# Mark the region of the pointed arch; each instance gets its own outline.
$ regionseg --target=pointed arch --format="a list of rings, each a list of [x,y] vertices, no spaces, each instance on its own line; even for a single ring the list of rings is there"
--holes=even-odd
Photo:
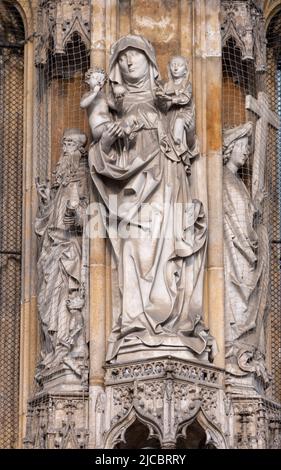
[[[272,19],[278,12],[281,8],[281,1],[279,0],[265,0],[264,5],[264,13],[266,21],[266,28],[267,30],[269,26]]]
[[[200,407],[196,414],[184,422],[181,423],[178,429],[177,438],[177,446],[181,443],[185,442],[187,446],[186,448],[210,448],[227,449],[227,443],[222,431],[207,415],[204,410]],[[198,447],[195,447],[197,443]],[[190,431],[190,436],[188,435]]]
[[[104,449],[111,449],[116,448],[116,446],[122,443],[128,445],[126,433],[131,427],[133,427],[135,422],[142,424],[141,430],[144,426],[147,430],[147,434],[144,436],[140,436],[141,438],[137,448],[141,448],[142,445],[148,446],[154,445],[159,441],[159,449],[162,436],[161,430],[159,426],[154,422],[146,417],[143,417],[133,405],[129,412],[119,421],[112,427],[105,437],[105,442]],[[122,448],[130,448],[128,447],[119,447]]]
[[[90,40],[89,36],[86,32],[84,26],[83,27],[80,20],[77,16],[68,32],[65,37],[63,41],[63,48],[65,49],[68,43],[71,42],[72,38],[73,35],[76,34],[80,36],[81,40],[88,51],[90,48]]]

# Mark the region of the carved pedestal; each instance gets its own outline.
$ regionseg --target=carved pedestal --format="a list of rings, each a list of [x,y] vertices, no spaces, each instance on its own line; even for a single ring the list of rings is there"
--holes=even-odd
[[[27,426],[26,438],[24,440],[25,448],[46,449],[87,448],[88,444],[88,395],[85,391],[84,397],[81,393],[65,393],[60,394],[50,393],[44,393],[29,401],[28,405]]]
[[[204,365],[194,361],[187,361],[168,356],[149,361],[142,360],[118,365],[110,365],[106,367],[105,386],[105,393],[99,396],[96,403],[96,423],[98,423],[96,441],[98,448],[128,448],[132,446],[139,448],[175,448],[184,446],[189,447],[195,446],[223,448],[227,447],[225,436],[227,432],[224,419],[224,394],[222,390],[223,378],[223,372],[219,369],[208,364]]]
[[[229,420],[231,424],[230,447],[237,449],[279,449],[281,442],[280,436],[281,424],[281,408],[279,404],[260,396],[252,396],[232,395],[231,400],[231,410],[229,414]]]

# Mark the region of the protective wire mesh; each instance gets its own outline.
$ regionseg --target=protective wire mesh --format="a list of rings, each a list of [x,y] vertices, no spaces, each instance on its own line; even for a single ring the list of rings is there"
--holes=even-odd
[[[266,92],[270,97],[270,109],[280,115],[280,91],[281,87],[280,76],[281,24],[279,15],[278,19],[273,20],[275,25],[279,24],[279,29],[275,27],[274,33],[271,25],[268,31],[268,42],[267,73],[264,81],[264,74],[256,72],[254,60],[242,60],[242,54],[234,39],[230,38],[223,47],[222,61],[223,71],[223,128],[228,129],[244,123],[249,120],[255,123],[257,122],[257,114],[245,109],[246,95],[252,95],[256,100],[260,91]],[[270,366],[272,377],[272,381],[268,393],[272,398],[280,400],[281,383],[280,350],[281,325],[280,314],[280,186],[280,134],[270,125],[268,129],[267,152],[265,175],[265,187],[266,195],[263,205],[262,218],[258,220],[267,227],[269,237],[270,267],[270,274],[269,293],[267,301],[268,316],[265,315],[267,340],[266,348],[267,362]],[[252,150],[248,159],[238,173],[251,195],[252,189],[252,180],[254,152]],[[265,133],[261,138],[265,138]]]
[[[280,310],[281,302],[281,254],[280,250],[281,246],[280,222],[281,206],[280,198],[281,184],[281,128],[276,132],[271,130],[268,149],[270,192],[270,215],[269,220],[271,231],[271,328],[271,367],[273,379],[272,382],[272,397],[279,401],[281,400],[281,318]],[[275,111],[281,119],[281,10],[278,11],[271,21],[267,31],[267,64],[268,68],[267,77],[267,92],[269,96],[271,109]]]
[[[20,311],[21,259],[22,169],[23,135],[23,88],[24,66],[23,48],[24,44],[24,27],[20,15],[11,2],[1,1],[0,6],[0,145],[0,218],[1,222],[0,243],[0,448],[15,448],[18,432],[19,372]]]
[[[223,103],[223,129],[229,129],[244,123],[247,119],[247,113],[245,107],[245,100],[247,95],[257,96],[257,81],[253,61],[249,60],[242,60],[242,54],[240,50],[237,46],[234,39],[230,38],[226,43],[223,49],[222,59],[223,75],[222,101]],[[250,189],[252,169],[252,151],[250,157],[245,164],[239,171],[241,177],[248,188]],[[255,121],[255,117],[251,116],[251,120]]]
[[[89,66],[89,55],[78,33],[74,33],[69,41],[65,46],[64,53],[59,54],[54,52],[54,44],[51,37],[48,50],[48,58],[46,64],[37,66],[37,83],[36,98],[37,108],[36,110],[35,131],[38,155],[37,164],[37,175],[43,178],[49,177],[54,168],[59,159],[61,148],[61,143],[63,132],[66,128],[78,128],[82,131],[87,131],[87,121],[85,112],[80,109],[80,100],[84,92],[87,87],[84,80],[84,75]]]

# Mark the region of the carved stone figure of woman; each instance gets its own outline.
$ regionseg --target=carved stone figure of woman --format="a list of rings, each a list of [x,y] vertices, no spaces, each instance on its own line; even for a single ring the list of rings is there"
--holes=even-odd
[[[41,323],[42,337],[41,356],[36,376],[39,381],[45,376],[59,368],[69,369],[80,377],[81,373],[80,367],[87,357],[85,337],[85,324],[82,312],[84,301],[84,289],[82,279],[82,236],[85,214],[88,202],[87,171],[87,165],[85,145],[87,140],[86,135],[77,129],[69,129],[64,132],[62,143],[62,153],[53,176],[53,181],[50,188],[48,182],[37,181],[37,188],[39,199],[39,206],[35,224],[35,229],[40,241],[40,249],[38,261],[38,307]]]
[[[264,365],[265,351],[264,327],[268,280],[268,240],[266,227],[261,223],[261,205],[264,195],[259,193],[254,201],[238,172],[248,159],[253,129],[253,123],[249,122],[243,125],[224,131],[224,189],[223,193],[224,213],[225,259],[225,294],[227,370],[235,375],[242,376],[253,372],[267,383],[268,379]]]
[[[116,114],[103,132],[100,141],[91,145],[89,152],[89,162],[92,178],[106,210],[107,226],[117,270],[117,288],[114,299],[113,326],[107,353],[107,360],[122,360],[133,353],[138,357],[148,358],[165,352],[188,355],[188,351],[198,357],[208,349],[210,353],[212,340],[202,322],[203,276],[207,232],[206,219],[202,203],[192,198],[189,181],[181,159],[177,156],[169,142],[166,118],[157,108],[154,92],[157,86],[158,72],[154,50],[150,42],[141,36],[130,35],[120,39],[114,44],[110,61],[109,77],[112,93],[121,87],[124,92],[116,101]],[[116,228],[111,221],[116,217],[118,223]]]

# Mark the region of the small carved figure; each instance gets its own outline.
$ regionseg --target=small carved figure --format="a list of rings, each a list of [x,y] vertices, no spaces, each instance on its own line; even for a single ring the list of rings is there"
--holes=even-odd
[[[266,386],[268,382],[268,377],[264,371],[265,344],[264,329],[268,283],[269,263],[267,227],[262,223],[262,205],[264,197],[264,191],[257,192],[253,199],[238,172],[246,162],[249,156],[250,148],[249,144],[253,133],[253,124],[249,122],[224,132],[224,190],[223,194],[224,210],[225,266],[225,300],[226,322],[226,348],[227,370],[235,375],[242,376],[254,371],[256,377],[262,377]]]
[[[83,108],[87,108],[89,123],[94,141],[98,141],[99,140],[106,125],[112,121],[112,119],[109,113],[109,105],[107,99],[102,91],[107,79],[105,72],[99,68],[95,67],[88,70],[85,75],[85,81],[90,87],[90,91],[84,94],[79,105]]]
[[[51,188],[49,181],[41,182],[38,178],[36,183],[39,200],[38,212],[35,223],[35,229],[40,241],[40,252],[38,262],[38,308],[41,322],[42,336],[41,358],[37,370],[36,379],[40,382],[43,376],[54,370],[68,368],[78,376],[82,376],[83,372],[80,367],[87,357],[87,351],[85,339],[85,324],[82,312],[85,297],[82,270],[83,229],[87,204],[87,164],[85,147],[87,139],[85,134],[76,129],[69,129],[64,132],[62,143],[63,151],[53,175],[53,182]]]
[[[139,128],[138,124],[135,117],[131,116],[127,119],[118,119],[122,113],[122,107],[126,89],[122,85],[117,83],[112,85],[110,96],[107,97],[102,90],[107,80],[107,76],[103,69],[92,67],[86,73],[85,78],[90,87],[90,91],[84,94],[79,105],[83,108],[87,108],[89,123],[94,142],[98,142],[101,138],[105,130],[110,136],[117,132],[118,140],[118,144],[123,153],[123,157],[116,162],[118,166],[125,167],[128,162],[126,157],[130,146],[130,142],[135,139],[135,133]]]
[[[168,71],[169,79],[162,88],[159,82],[156,91],[156,96],[160,106],[168,114],[169,126],[172,139],[175,145],[175,149],[178,155],[182,155],[188,173],[190,173],[190,164],[189,159],[193,158],[199,154],[197,140],[195,134],[195,113],[192,95],[192,86],[190,80],[190,74],[188,68],[188,62],[186,58],[181,56],[173,56],[168,65]]]

